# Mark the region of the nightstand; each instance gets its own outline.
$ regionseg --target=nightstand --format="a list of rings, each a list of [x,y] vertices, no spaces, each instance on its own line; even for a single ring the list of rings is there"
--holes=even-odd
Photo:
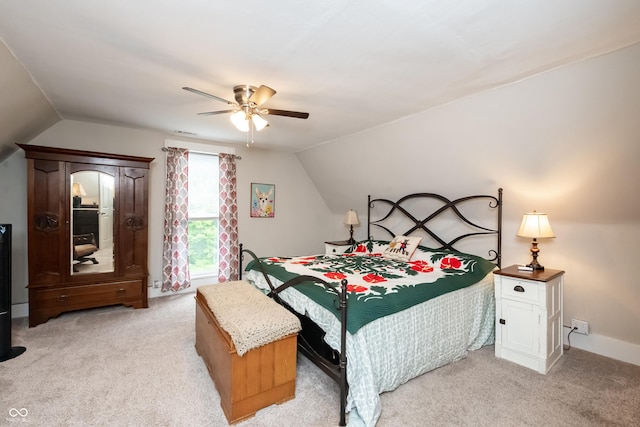
[[[548,269],[541,271],[521,271],[514,265],[498,271],[494,272],[496,307],[496,326],[495,353],[496,357],[508,360],[545,374],[563,354],[563,316],[562,312],[563,302],[563,283],[564,271]]]
[[[324,242],[325,244],[325,255],[331,255],[341,254],[343,253],[352,246],[347,240],[343,241],[328,241]]]

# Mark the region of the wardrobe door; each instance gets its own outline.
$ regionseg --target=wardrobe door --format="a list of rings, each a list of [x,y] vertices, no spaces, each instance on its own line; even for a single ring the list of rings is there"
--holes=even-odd
[[[28,178],[28,222],[29,232],[28,237],[29,287],[47,286],[63,282],[69,269],[68,220],[67,216],[65,163],[51,160],[35,159],[28,159]]]
[[[147,267],[147,246],[148,214],[147,210],[148,202],[148,169],[128,167],[120,167],[120,191],[118,213],[119,211],[119,246],[118,250],[121,272],[124,277],[144,277],[148,276]]]

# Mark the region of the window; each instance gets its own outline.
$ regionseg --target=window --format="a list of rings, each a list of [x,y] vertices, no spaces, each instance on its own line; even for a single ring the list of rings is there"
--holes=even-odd
[[[192,151],[189,154],[188,201],[188,211],[189,216],[188,227],[189,261],[189,269],[192,276],[216,275],[218,266],[218,244],[219,184],[218,173],[219,169],[218,156],[209,154],[196,153]]]

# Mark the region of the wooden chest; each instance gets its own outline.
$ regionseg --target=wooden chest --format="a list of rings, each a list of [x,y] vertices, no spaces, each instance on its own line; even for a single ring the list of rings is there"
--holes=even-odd
[[[195,346],[198,353],[203,359],[220,395],[221,405],[228,422],[232,424],[255,415],[256,411],[275,403],[279,404],[295,397],[297,334],[293,334],[263,346],[250,350],[241,357],[237,353],[231,338],[221,327],[209,308],[203,295],[198,292],[196,296],[196,335]]]

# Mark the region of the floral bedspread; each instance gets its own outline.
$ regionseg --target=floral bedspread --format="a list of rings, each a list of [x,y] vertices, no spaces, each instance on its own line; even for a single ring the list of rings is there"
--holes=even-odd
[[[352,334],[368,323],[378,318],[398,312],[443,294],[467,287],[481,280],[496,266],[481,257],[452,251],[440,251],[419,247],[409,262],[387,259],[377,252],[369,252],[363,248],[356,247],[354,252],[338,255],[317,255],[288,258],[282,257],[261,258],[261,262],[269,274],[284,282],[299,275],[310,275],[322,278],[326,281],[340,287],[340,281],[346,278],[348,282],[348,310],[347,330]],[[338,317],[336,296],[320,284],[308,282],[296,286],[295,289],[306,295]],[[245,268],[249,270],[258,270],[257,262],[253,261]]]

